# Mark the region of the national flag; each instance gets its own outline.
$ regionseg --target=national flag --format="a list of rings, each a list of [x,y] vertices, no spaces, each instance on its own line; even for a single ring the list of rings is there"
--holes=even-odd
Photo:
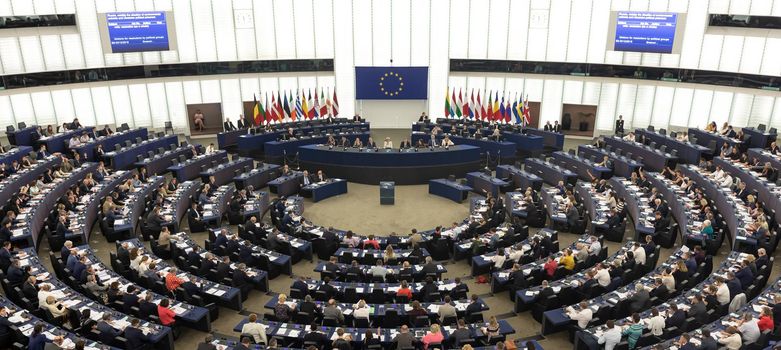
[[[495,121],[500,119],[504,117],[501,115],[498,103],[498,91],[495,93],[493,107],[493,120]]]
[[[516,95],[516,99],[513,103],[512,108],[512,113],[515,119],[515,122],[519,125],[521,120],[520,115],[518,109],[518,104],[517,97]]]
[[[455,94],[455,88],[454,88],[451,94],[452,98],[451,97],[450,114],[451,117],[455,117],[456,114],[455,111],[458,102],[457,101]]]
[[[321,89],[321,93],[320,100],[322,101],[322,105],[320,107],[320,116],[321,118],[325,117],[328,113],[330,103],[327,103],[327,99],[324,94],[322,87]]]
[[[320,115],[320,107],[319,100],[316,89],[315,90],[314,99],[314,103],[312,109],[313,113],[313,117],[317,119]]]
[[[336,89],[335,88],[333,95],[333,99],[331,107],[333,116],[336,117],[337,117],[339,113],[339,109],[337,95]]]
[[[283,120],[287,118],[292,118],[291,114],[291,110],[289,107],[287,93],[286,91],[284,97],[283,102],[283,113],[282,118]]]
[[[444,114],[445,118],[449,118],[450,116],[450,104],[449,91],[449,87],[446,88],[445,108],[445,112]]]
[[[461,103],[459,107],[463,109],[462,113],[464,118],[468,118],[470,113],[469,109],[468,100],[469,99],[461,99],[461,90],[459,93],[460,104]]]
[[[271,121],[273,113],[273,111],[272,113],[273,108],[271,104],[269,104],[268,93],[265,93],[264,115],[264,119],[267,125],[270,121]]]
[[[301,106],[302,104],[302,115],[304,118],[311,119],[310,115],[309,117],[309,112],[308,103],[306,95],[302,89],[301,93],[302,97]]]
[[[502,96],[502,97],[499,110],[500,112],[500,121],[504,121],[506,118],[506,109],[504,103],[504,96]]]
[[[527,95],[524,101],[523,118],[524,122],[524,126],[526,126],[531,125],[530,106],[529,107],[528,95]]]
[[[482,106],[480,95],[480,90],[478,90],[477,98],[476,100],[475,111],[476,119],[483,119],[484,117],[484,110]]]
[[[474,118],[475,116],[475,103],[474,94],[474,90],[473,88],[470,94],[469,109],[469,116],[470,118]]]
[[[259,103],[255,94],[253,94],[253,103],[254,101],[253,108],[253,119],[255,126],[259,125],[260,121],[260,119],[262,116],[262,108]]]
[[[454,106],[455,116],[458,118],[461,118],[463,114],[462,112],[461,105],[462,96],[461,95],[461,89],[459,92],[458,100],[454,101],[456,102]]]
[[[506,103],[505,108],[506,113],[505,114],[505,122],[508,123],[511,121],[512,115],[511,106],[509,96],[508,99]]]
[[[491,103],[491,92],[490,89],[486,99],[486,104],[485,109],[486,107],[485,113],[486,119],[489,121],[493,120],[493,111]]]
[[[282,103],[281,100],[282,96],[278,93],[280,92],[278,90],[277,93],[276,98],[274,102],[275,108],[275,112],[276,122],[282,122],[284,118],[284,111],[282,107]]]
[[[306,118],[306,114],[303,109],[301,101],[301,96],[297,94],[296,95],[296,103],[295,101],[296,111],[297,117],[302,120]]]

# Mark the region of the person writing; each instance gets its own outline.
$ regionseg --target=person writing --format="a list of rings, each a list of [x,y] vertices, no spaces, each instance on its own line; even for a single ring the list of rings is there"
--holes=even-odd
[[[383,148],[387,149],[391,149],[393,148],[393,144],[391,139],[390,137],[386,137],[384,140],[383,144]]]

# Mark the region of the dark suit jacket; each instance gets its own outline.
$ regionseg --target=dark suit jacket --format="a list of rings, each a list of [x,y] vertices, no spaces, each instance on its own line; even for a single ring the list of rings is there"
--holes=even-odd
[[[127,326],[124,331],[124,337],[127,341],[127,348],[132,349],[136,349],[142,346],[142,345],[151,341],[149,336],[144,334],[140,329],[131,326]]]
[[[235,125],[231,122],[226,121],[223,123],[224,129],[225,131],[229,131],[236,130],[236,129]]]
[[[629,299],[629,306],[630,312],[637,312],[642,310],[646,302],[650,299],[650,295],[648,291],[644,290],[634,293]]]

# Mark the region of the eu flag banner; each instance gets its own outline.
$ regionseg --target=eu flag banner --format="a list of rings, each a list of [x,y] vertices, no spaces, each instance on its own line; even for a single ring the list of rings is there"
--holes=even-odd
[[[427,99],[428,67],[356,67],[356,99],[375,99],[394,100]]]

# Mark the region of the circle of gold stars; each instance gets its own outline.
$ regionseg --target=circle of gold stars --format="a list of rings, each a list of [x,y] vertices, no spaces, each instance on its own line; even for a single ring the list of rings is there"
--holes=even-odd
[[[404,85],[403,77],[396,73],[391,71],[383,75],[385,76],[380,77],[379,88],[380,86],[380,91],[384,93],[384,95],[389,96],[398,96],[401,91],[402,93]],[[395,91],[391,91],[391,89],[386,90],[385,85],[385,79],[397,78],[398,82],[398,87]]]

